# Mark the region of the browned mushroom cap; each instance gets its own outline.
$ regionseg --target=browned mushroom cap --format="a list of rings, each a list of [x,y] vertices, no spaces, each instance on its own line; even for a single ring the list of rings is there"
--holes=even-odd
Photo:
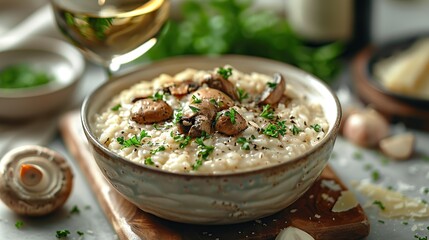
[[[241,132],[245,130],[247,127],[247,123],[245,119],[237,112],[232,108],[230,108],[230,109],[219,112],[219,117],[216,122],[215,126],[215,130],[219,132],[229,136],[236,135]]]
[[[199,84],[191,80],[186,80],[188,81],[179,82],[165,88],[164,87],[164,92],[166,92],[177,97],[182,97],[188,94],[197,90],[200,86]]]
[[[281,74],[275,72],[274,76],[273,81],[272,83],[268,83],[268,87],[266,89],[262,94],[261,99],[259,103],[260,105],[264,105],[268,104],[273,105],[278,103],[282,97],[284,93],[286,85],[286,82],[284,78]]]
[[[205,76],[202,82],[203,83],[205,83],[211,88],[217,89],[222,92],[226,94],[230,97],[235,100],[239,100],[238,96],[237,91],[233,83],[232,83],[228,80],[224,79],[221,75],[217,74],[210,74]]]
[[[166,102],[162,100],[156,100],[149,98],[144,99],[140,99],[136,101],[131,109],[131,119],[136,122],[140,124],[149,124],[164,121],[172,117],[173,113],[173,109]]]
[[[13,149],[4,155],[0,162],[0,197],[6,205],[18,214],[33,216],[39,216],[48,214],[61,207],[69,197],[73,184],[73,175],[70,167],[63,156],[52,150],[40,146],[30,145]]]
[[[234,101],[228,96],[224,93],[216,89],[212,88],[203,88],[193,93],[193,96],[198,100],[208,102],[212,105],[216,106],[217,110],[221,110],[230,108],[230,107],[234,106]],[[190,97],[190,103],[194,103],[195,101],[194,97]]]
[[[184,116],[179,122],[178,129],[180,133],[185,134],[193,138],[203,136],[204,132],[210,134],[212,133],[212,122],[217,112],[217,107],[208,101],[204,99],[197,103],[191,103],[189,107],[193,109],[193,114],[189,116]]]

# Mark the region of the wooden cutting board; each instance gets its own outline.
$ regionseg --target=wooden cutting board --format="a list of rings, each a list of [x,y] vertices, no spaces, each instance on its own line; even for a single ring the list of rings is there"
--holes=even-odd
[[[60,127],[66,145],[86,176],[102,208],[118,235],[120,239],[171,240],[203,240],[216,239],[220,240],[229,239],[240,240],[238,239],[259,240],[274,239],[281,230],[289,226],[293,226],[302,229],[317,239],[323,240],[358,239],[366,237],[369,233],[369,221],[360,205],[346,212],[334,213],[330,210],[342,191],[325,185],[340,186],[342,190],[347,190],[329,166],[323,172],[321,176],[306,194],[289,207],[271,216],[240,224],[214,226],[183,224],[165,220],[144,212],[123,198],[106,180],[93,159],[82,131],[78,111],[68,113],[61,118]]]

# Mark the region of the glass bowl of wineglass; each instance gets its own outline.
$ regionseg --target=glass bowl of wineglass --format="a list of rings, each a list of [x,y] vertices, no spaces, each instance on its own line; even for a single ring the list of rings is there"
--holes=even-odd
[[[77,47],[82,51],[86,58],[103,66],[107,72],[109,77],[123,65],[134,60],[142,55],[150,49],[155,44],[157,40],[156,36],[168,18],[170,4],[169,0],[50,0],[52,5],[56,22],[62,33]]]

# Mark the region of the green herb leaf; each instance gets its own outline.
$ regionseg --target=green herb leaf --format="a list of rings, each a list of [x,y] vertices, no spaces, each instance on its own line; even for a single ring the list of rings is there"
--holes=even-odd
[[[173,123],[176,124],[180,122],[183,116],[183,114],[182,109],[177,109],[175,112],[174,116]]]
[[[217,71],[217,73],[223,77],[224,79],[228,79],[232,74],[232,68],[226,68],[226,69],[222,67],[220,67]]]
[[[152,157],[147,157],[146,159],[145,157],[144,164],[147,165],[154,165],[154,163],[151,158]]]
[[[243,100],[248,98],[249,96],[249,94],[248,93],[243,90],[245,89],[237,88],[237,92],[239,100],[239,102],[242,102]]]
[[[267,82],[268,87],[272,89],[276,88],[277,84],[278,83],[272,82]]]
[[[117,111],[121,108],[121,104],[118,104],[116,105],[110,109],[113,111]]]
[[[0,88],[12,89],[34,87],[46,84],[50,82],[54,81],[54,77],[51,76],[44,72],[35,70],[27,65],[25,64],[19,64],[3,68],[0,72]]]
[[[190,105],[189,107],[192,111],[192,112],[196,113],[200,111],[200,109],[196,107]]]
[[[237,143],[240,144],[241,144],[241,149],[244,150],[250,150],[251,138],[249,138],[249,140],[243,137],[240,137],[237,139]]]
[[[272,110],[270,105],[269,104],[265,104],[267,105],[263,106],[263,110],[261,114],[260,115],[261,117],[271,120],[275,118],[274,111]]]
[[[164,94],[159,91],[158,91],[153,94],[154,95],[149,98],[151,98],[155,101],[163,100],[164,98]]]
[[[375,182],[379,180],[380,178],[380,174],[377,170],[373,170],[375,171],[372,171],[371,176],[372,180]]]
[[[192,103],[198,104],[202,102],[202,99],[199,98],[194,95],[192,95],[191,99],[192,97]]]
[[[72,209],[70,210],[70,214],[79,214],[80,212],[80,210],[77,205],[74,205]]]
[[[310,125],[311,129],[312,127],[314,131],[319,132],[322,130],[321,126],[318,124],[313,124],[315,125]]]
[[[60,238],[67,237],[70,233],[70,231],[65,229],[66,230],[60,230],[56,231],[56,238]]]
[[[24,223],[23,221],[19,220],[17,222],[16,220],[15,226],[17,229],[21,229],[23,227]]]
[[[174,135],[174,134],[172,131],[170,134],[173,138],[175,142],[179,143],[179,148],[183,149],[184,148],[188,145],[189,145],[190,141],[191,141],[191,137],[189,136],[185,136],[184,134]]]
[[[203,137],[196,138],[195,141],[197,143],[199,151],[197,152],[197,156],[201,159],[197,159],[193,166],[193,170],[197,170],[208,157],[214,150],[214,146],[205,145],[204,142],[204,141],[206,138],[206,136],[201,136]]]
[[[280,135],[284,136],[286,133],[287,129],[285,123],[285,121],[280,121],[275,124],[268,124],[268,125],[264,130],[263,128],[263,132],[265,135],[277,138]]]
[[[138,136],[136,135],[131,138],[127,140],[124,139],[124,137],[119,137],[116,139],[118,143],[122,145],[123,148],[134,146],[137,147],[141,146],[141,140],[146,137],[150,137],[145,130],[142,130],[140,134]]]
[[[291,129],[291,130],[293,134],[293,135],[297,135],[301,132],[303,131],[303,130],[299,128],[294,124]]]
[[[236,122],[235,116],[237,112],[236,111],[234,108],[229,108],[231,109],[225,112],[225,116],[229,117],[232,124],[235,124]]]
[[[385,207],[381,201],[377,200],[376,199],[373,203],[373,205],[375,205],[379,207],[380,209],[384,211],[385,209]]]
[[[80,231],[75,232],[80,236],[83,236],[84,234],[84,232]]]
[[[165,151],[166,147],[165,149],[165,146],[162,145],[160,146],[159,147],[155,149],[150,151],[150,154],[154,155],[155,154],[158,152]]]

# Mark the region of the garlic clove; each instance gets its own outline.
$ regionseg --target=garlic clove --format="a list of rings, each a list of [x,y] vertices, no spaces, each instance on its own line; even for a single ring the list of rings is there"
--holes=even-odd
[[[387,156],[397,160],[404,160],[409,159],[412,155],[414,151],[415,140],[415,136],[413,134],[409,133],[402,133],[404,134],[400,134],[389,137],[382,140],[380,142],[379,146],[381,151]]]
[[[277,236],[275,239],[276,240],[314,240],[314,238],[306,232],[300,229],[295,227],[289,226],[281,231]]]

